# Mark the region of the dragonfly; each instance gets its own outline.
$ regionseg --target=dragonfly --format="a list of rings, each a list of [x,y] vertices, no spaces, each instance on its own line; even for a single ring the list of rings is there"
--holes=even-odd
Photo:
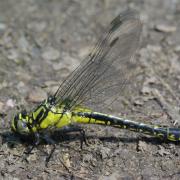
[[[172,141],[180,141],[180,129],[142,123],[111,115],[104,113],[102,113],[107,104],[111,104],[113,102],[121,95],[126,92],[126,88],[130,82],[133,74],[134,55],[139,45],[142,25],[139,15],[135,10],[126,10],[126,11],[119,13],[110,23],[106,28],[90,53],[80,64],[61,84],[54,95],[50,95],[46,100],[42,101],[39,105],[29,112],[25,110],[18,112],[12,120],[11,125],[12,131],[22,136],[26,136],[27,135],[33,137],[34,141],[34,146],[37,146],[42,138],[43,138],[52,144],[54,144],[53,140],[46,135],[46,133],[55,129],[62,129],[68,127],[72,127],[73,130],[78,131],[82,134],[82,141],[86,142],[85,133],[82,128],[74,128],[74,124],[96,124],[115,127],[116,128],[125,129],[154,136],[161,139]]]

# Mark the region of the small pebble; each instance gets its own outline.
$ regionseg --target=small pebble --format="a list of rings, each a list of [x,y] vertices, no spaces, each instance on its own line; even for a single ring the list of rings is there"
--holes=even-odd
[[[161,32],[168,33],[172,33],[176,31],[176,27],[174,26],[167,25],[163,24],[159,24],[155,26],[155,30]]]
[[[0,31],[1,31],[6,29],[6,24],[0,23]]]
[[[19,57],[19,54],[17,50],[13,49],[9,50],[7,57],[9,60],[14,60],[16,62]]]
[[[134,100],[134,105],[138,106],[142,106],[144,104],[143,100],[139,99],[135,99],[137,100]]]
[[[53,63],[52,65],[54,70],[58,71],[61,70],[61,71],[64,70],[64,72],[68,72],[68,73],[73,71],[79,64],[80,63],[77,59],[67,55],[65,55],[64,57],[63,55],[63,60],[57,63]]]
[[[35,21],[31,22],[27,25],[28,29],[33,30],[37,32],[41,32],[45,30],[44,29],[47,27],[47,23],[44,21]]]
[[[180,52],[180,45],[177,45],[174,50],[177,54],[178,53]]]
[[[63,159],[65,164],[67,168],[71,167],[70,157],[71,156],[67,153],[63,155]]]
[[[41,89],[40,88],[36,88],[36,89],[31,91],[28,96],[28,100],[31,102],[36,102],[34,103],[40,102],[47,98],[47,93]]]
[[[13,100],[12,99],[8,99],[6,103],[6,106],[12,108],[16,105],[15,104]]]
[[[27,53],[29,48],[29,44],[27,40],[23,34],[18,40],[18,46],[21,51]]]
[[[81,60],[82,59],[84,58],[91,52],[92,48],[93,47],[88,46],[84,47],[82,47],[79,52],[78,54]]]
[[[107,158],[110,154],[110,149],[106,147],[101,147],[101,150],[100,151],[102,159],[103,159]]]
[[[163,147],[164,146],[159,145],[159,147],[158,154],[163,157],[163,156],[168,155],[170,155],[170,152]]]
[[[48,61],[55,60],[57,60],[60,56],[60,55],[59,51],[51,47],[49,47],[45,50],[44,51],[42,54],[42,58]]]
[[[137,150],[141,152],[147,151],[147,147],[148,149],[147,144],[147,143],[143,141],[139,141],[138,145],[137,146]]]
[[[151,88],[150,88],[147,86],[143,86],[141,90],[141,93],[145,95],[147,95],[151,93],[152,92]]]
[[[44,85],[48,87],[51,86],[55,86],[59,83],[55,81],[47,81],[43,83],[46,84]]]

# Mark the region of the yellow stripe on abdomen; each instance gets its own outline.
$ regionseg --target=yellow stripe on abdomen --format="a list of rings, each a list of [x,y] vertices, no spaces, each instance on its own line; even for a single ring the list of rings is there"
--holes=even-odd
[[[75,115],[72,116],[72,118],[73,122],[78,123],[91,124],[95,124],[108,125],[106,121],[98,120],[96,119],[83,116],[80,116],[75,114]]]

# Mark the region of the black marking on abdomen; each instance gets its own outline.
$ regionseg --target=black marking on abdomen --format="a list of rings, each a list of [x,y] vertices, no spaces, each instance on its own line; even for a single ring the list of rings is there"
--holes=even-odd
[[[106,126],[107,124],[114,127],[125,129],[128,129],[132,131],[138,132],[142,132],[146,134],[150,134],[152,135],[154,134],[156,129],[153,128],[153,126],[148,125],[141,123],[136,122],[134,121],[130,121],[125,119],[117,118],[119,117],[109,116],[104,114],[96,113],[80,112],[77,113],[78,116],[81,116],[92,119],[91,118],[96,120],[105,122]],[[162,134],[166,133],[165,132],[163,128],[162,130]]]

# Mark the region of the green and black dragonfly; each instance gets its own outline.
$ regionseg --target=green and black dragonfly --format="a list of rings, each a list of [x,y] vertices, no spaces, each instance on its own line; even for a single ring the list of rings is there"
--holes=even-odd
[[[34,136],[35,140],[35,145],[39,145],[39,140],[44,132],[49,130],[62,128],[80,123],[91,124],[95,124],[111,126],[122,129],[127,129],[133,131],[148,134],[163,139],[174,141],[180,141],[180,129],[141,123],[102,113],[96,111],[103,108],[105,105],[114,101],[126,89],[124,89],[129,82],[134,68],[129,68],[134,62],[133,57],[139,45],[140,37],[142,26],[138,13],[132,10],[128,10],[119,14],[115,19],[113,19],[91,52],[79,66],[65,79],[57,90],[55,94],[50,96],[34,109],[30,112],[23,111],[17,114],[12,121],[11,127],[13,131],[19,134]],[[84,130],[79,129],[83,134]]]

